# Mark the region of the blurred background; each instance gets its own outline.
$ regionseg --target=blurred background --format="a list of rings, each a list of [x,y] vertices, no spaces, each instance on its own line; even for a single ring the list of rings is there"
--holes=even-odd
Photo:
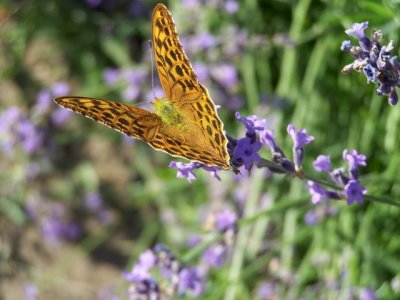
[[[368,201],[363,205],[349,205],[340,201],[312,207],[306,185],[298,179],[270,174],[264,170],[253,169],[249,177],[238,178],[229,172],[220,172],[220,182],[201,169],[192,183],[176,177],[176,170],[168,168],[171,157],[99,124],[57,106],[52,99],[57,96],[74,95],[116,100],[150,109],[152,98],[164,95],[152,66],[149,43],[151,36],[151,13],[157,2],[133,0],[7,1],[0,2],[0,299],[126,299],[129,284],[121,274],[130,269],[142,252],[161,242],[173,252],[178,260],[191,249],[190,241],[207,233],[207,221],[215,212],[228,209],[241,216],[248,202],[252,201],[252,212],[265,212],[239,226],[237,234],[246,229],[247,243],[232,245],[231,252],[241,257],[227,255],[222,263],[210,270],[201,299],[365,299],[400,299],[400,220],[398,207]],[[369,21],[368,37],[373,29],[383,29],[383,45],[393,38],[397,55],[400,32],[400,1],[319,1],[187,0],[165,2],[173,16],[184,48],[200,80],[209,90],[229,134],[238,138],[245,130],[235,118],[236,110],[243,115],[254,114],[268,120],[269,127],[276,131],[276,139],[287,154],[291,152],[291,141],[285,130],[289,122],[306,129],[316,140],[306,148],[304,167],[306,174],[313,174],[312,161],[320,154],[331,155],[333,167],[341,167],[343,149],[356,149],[367,156],[368,167],[362,169],[361,181],[370,194],[386,196],[396,201],[400,193],[398,170],[400,163],[399,139],[400,109],[387,104],[386,97],[376,96],[373,84],[367,85],[365,77],[356,72],[344,76],[340,70],[354,59],[340,50],[341,41],[350,38],[343,32],[355,22]],[[205,263],[200,254],[185,262],[192,265]],[[269,151],[265,149],[262,156],[269,159]]]

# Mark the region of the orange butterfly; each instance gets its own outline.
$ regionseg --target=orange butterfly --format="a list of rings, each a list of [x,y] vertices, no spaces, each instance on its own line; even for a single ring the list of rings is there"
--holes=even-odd
[[[167,8],[162,4],[157,4],[153,12],[152,21],[152,43],[158,72],[166,97],[154,100],[154,113],[134,106],[111,101],[92,98],[67,96],[54,99],[58,104],[111,127],[128,135],[144,141],[157,150],[163,151],[173,156],[183,157],[192,161],[197,161],[209,166],[217,166],[227,170],[230,169],[237,172],[236,168],[230,164],[230,159],[227,149],[227,139],[223,132],[223,124],[219,118],[214,104],[210,97],[206,88],[199,83],[196,75],[180,43],[172,17]]]

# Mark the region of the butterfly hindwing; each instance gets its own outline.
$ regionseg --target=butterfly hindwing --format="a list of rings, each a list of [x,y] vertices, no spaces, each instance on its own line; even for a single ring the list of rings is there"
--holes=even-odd
[[[58,104],[66,108],[70,109],[94,120],[126,134],[148,142],[152,140],[155,136],[161,123],[159,116],[143,109],[133,106],[107,100],[103,100],[94,98],[80,97],[73,97],[61,97],[54,99]]]

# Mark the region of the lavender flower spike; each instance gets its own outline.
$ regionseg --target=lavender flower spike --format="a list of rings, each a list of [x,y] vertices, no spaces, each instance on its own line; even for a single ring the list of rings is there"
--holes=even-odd
[[[313,162],[313,166],[316,171],[321,172],[331,172],[332,170],[330,162],[330,156],[326,155],[319,155],[315,161]]]
[[[365,37],[364,30],[368,28],[368,21],[360,23],[354,23],[352,27],[352,28],[346,30],[345,33],[350,36],[352,36],[358,39],[361,39]]]

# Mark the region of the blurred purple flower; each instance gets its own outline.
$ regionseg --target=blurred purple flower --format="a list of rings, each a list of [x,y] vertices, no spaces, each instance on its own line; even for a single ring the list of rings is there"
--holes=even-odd
[[[275,293],[276,287],[274,283],[268,282],[264,282],[260,284],[257,289],[257,295],[260,300],[274,299],[275,295],[276,297]]]
[[[87,209],[88,209],[93,212],[101,209],[103,205],[103,201],[101,195],[97,192],[91,192],[84,197],[84,201],[83,201]]]
[[[320,214],[319,216],[314,208],[313,210],[309,210],[306,214],[305,213],[304,220],[306,224],[311,226],[317,224],[320,220]]]
[[[313,204],[318,204],[324,199],[326,199],[326,190],[321,186],[317,183],[309,180],[307,183],[308,184],[309,192],[311,195],[311,200]]]
[[[237,72],[235,66],[227,64],[223,64],[212,67],[210,72],[214,79],[218,82],[225,88],[228,90],[231,90],[237,86],[238,82],[238,77]]]
[[[41,90],[37,95],[36,99],[36,103],[34,109],[35,113],[39,115],[46,113],[52,103],[53,98],[49,90]]]
[[[204,252],[202,256],[202,260],[204,264],[213,267],[217,268],[220,267],[225,263],[227,254],[226,251],[227,250],[225,246],[221,244],[215,244],[217,245],[212,245],[207,248]]]
[[[63,82],[57,82],[53,84],[50,89],[53,96],[58,97],[65,96],[69,94],[70,89],[67,83]]]
[[[330,156],[326,155],[319,155],[315,161],[313,162],[313,166],[316,171],[321,172],[331,172],[332,170],[330,163]]]
[[[358,180],[350,180],[346,185],[343,192],[347,199],[347,201],[349,205],[355,202],[360,203],[358,204],[363,204],[363,195],[367,193],[367,192],[366,188],[362,187],[359,182]]]
[[[199,6],[201,4],[200,0],[182,0],[182,5],[187,8],[193,8]]]
[[[142,253],[139,257],[139,263],[143,268],[148,270],[154,267],[157,261],[157,260],[152,250],[146,250],[146,251]]]
[[[203,277],[199,270],[196,268],[183,268],[179,273],[179,280],[178,287],[179,295],[188,295],[191,297],[197,297],[201,295],[204,291],[204,282]]]
[[[201,237],[197,234],[193,234],[191,235],[190,235],[187,241],[187,244],[190,248],[195,247],[201,243]]]
[[[23,290],[24,300],[36,300],[38,295],[38,289],[36,285],[32,283],[26,283]]]
[[[140,86],[134,85],[129,85],[129,86],[125,88],[122,94],[122,98],[123,97],[125,101],[133,101],[137,99],[140,94]]]
[[[194,170],[198,168],[196,163],[195,162],[185,163],[173,161],[171,161],[169,165],[170,168],[173,168],[178,170],[177,174],[177,178],[186,178],[189,182],[190,183],[198,177],[193,173]]]
[[[360,296],[359,300],[378,300],[378,298],[374,290],[369,288],[362,288],[360,291]]]
[[[227,0],[225,3],[225,7],[226,11],[230,14],[233,14],[237,12],[239,7],[238,2],[235,0]]]
[[[127,81],[129,85],[140,86],[146,78],[147,72],[145,69],[139,68],[130,68],[132,69],[127,69],[123,70],[121,75],[123,79]]]
[[[100,6],[102,2],[102,0],[85,0],[88,5],[93,8],[96,8]]]
[[[106,68],[103,72],[103,78],[107,85],[109,86],[113,86],[120,78],[120,70],[115,68]]]
[[[195,62],[193,65],[193,69],[195,70],[195,74],[197,75],[199,82],[205,82],[209,75],[209,68],[203,63],[199,62]]]
[[[148,269],[145,267],[139,264],[135,264],[130,272],[126,271],[123,271],[122,274],[123,278],[128,281],[133,282],[139,282],[145,280],[147,280],[151,278],[151,276]]]
[[[235,148],[233,152],[233,161],[237,162],[239,163],[235,164],[239,166],[243,164],[248,171],[251,168],[253,164],[258,162],[261,161],[261,157],[259,156],[258,152],[261,148],[261,143],[257,141],[252,141],[249,137],[245,137],[238,140]]]
[[[223,232],[229,229],[235,229],[237,220],[237,214],[231,210],[225,209],[224,211],[216,213],[215,216],[215,220],[217,229],[221,232]]]
[[[57,107],[54,111],[51,116],[51,119],[54,124],[58,126],[62,126],[63,125],[72,117],[73,113],[72,111],[59,107]]]
[[[17,133],[22,144],[23,148],[27,154],[31,154],[35,152],[42,146],[43,140],[43,136],[41,132],[39,130],[31,121],[26,118],[25,118],[21,120],[20,119],[17,125]]]

